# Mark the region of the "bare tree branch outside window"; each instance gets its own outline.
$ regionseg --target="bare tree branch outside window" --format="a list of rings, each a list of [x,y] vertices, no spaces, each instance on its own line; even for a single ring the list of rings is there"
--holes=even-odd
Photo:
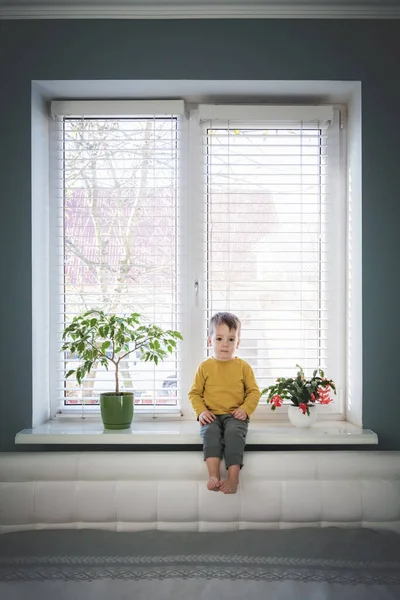
[[[177,124],[175,118],[137,118],[133,119],[64,119],[64,232],[64,319],[67,324],[74,315],[90,309],[122,314],[138,311],[162,326],[173,328],[177,325],[176,221],[177,198]],[[176,394],[165,393],[162,381],[176,374],[176,357],[168,361],[156,371],[152,365],[137,365],[134,357],[126,361],[121,370],[123,389],[135,389],[136,403],[149,402],[176,403]],[[98,364],[92,376],[85,379],[80,397],[84,402],[97,403],[99,392],[107,388],[109,376]],[[74,382],[68,381],[65,385],[65,403],[81,402]],[[67,357],[66,369],[70,368],[74,357]]]

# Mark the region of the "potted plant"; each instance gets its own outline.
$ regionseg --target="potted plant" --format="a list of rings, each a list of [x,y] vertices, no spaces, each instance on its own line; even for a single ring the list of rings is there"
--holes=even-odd
[[[178,340],[183,338],[178,331],[164,330],[153,324],[148,324],[142,315],[136,312],[125,316],[119,316],[115,314],[106,314],[102,311],[96,310],[90,310],[79,316],[75,316],[70,324],[65,328],[62,336],[64,341],[61,351],[67,351],[77,356],[83,362],[75,369],[69,370],[66,375],[67,378],[75,374],[79,386],[85,376],[90,373],[94,363],[99,363],[107,369],[111,364],[115,371],[115,390],[111,392],[105,392],[100,395],[101,416],[106,429],[120,429],[129,428],[132,422],[134,406],[134,395],[132,391],[120,391],[119,374],[120,362],[138,349],[141,354],[140,359],[144,361],[151,361],[157,364],[174,351]]]
[[[298,368],[297,377],[282,377],[277,379],[276,383],[262,390],[261,395],[268,394],[267,403],[271,403],[271,409],[274,411],[282,405],[284,400],[290,400],[291,404],[288,408],[288,416],[292,424],[298,427],[308,427],[315,421],[317,416],[315,408],[315,403],[324,404],[328,404],[333,401],[331,394],[331,390],[336,395],[336,390],[334,382],[326,378],[323,370],[319,368],[314,371],[312,377],[307,379],[302,368],[298,365],[295,366]]]

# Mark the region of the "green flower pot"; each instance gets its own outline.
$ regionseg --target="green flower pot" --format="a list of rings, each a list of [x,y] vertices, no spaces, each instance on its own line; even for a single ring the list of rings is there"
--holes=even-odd
[[[100,401],[101,415],[104,426],[104,428],[113,430],[130,428],[132,422],[134,410],[134,402],[133,404],[134,394],[131,392],[123,392],[116,394],[117,393],[100,393]]]

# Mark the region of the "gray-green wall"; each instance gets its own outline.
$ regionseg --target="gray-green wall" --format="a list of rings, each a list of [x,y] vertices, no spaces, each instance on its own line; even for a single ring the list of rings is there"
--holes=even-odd
[[[0,450],[12,450],[15,432],[31,425],[32,363],[31,336],[31,81],[57,79],[177,79],[358,80],[362,82],[363,222],[363,407],[364,425],[377,431],[383,449],[400,449],[400,396],[397,390],[399,329],[400,177],[400,21],[243,20],[145,21],[65,20],[45,21],[0,21],[0,259],[1,263],[0,364]]]

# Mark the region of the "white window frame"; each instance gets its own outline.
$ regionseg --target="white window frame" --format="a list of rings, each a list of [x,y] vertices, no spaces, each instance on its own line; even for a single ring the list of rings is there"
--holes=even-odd
[[[189,357],[181,373],[181,387],[182,391],[180,407],[167,407],[139,406],[135,407],[135,413],[165,418],[181,416],[185,419],[193,420],[193,411],[184,390],[189,389],[193,375],[198,364],[203,360],[202,343],[197,342],[204,329],[202,305],[203,280],[203,269],[201,261],[203,224],[199,218],[202,214],[203,190],[201,148],[201,128],[199,124],[199,114],[214,109],[211,105],[202,105],[196,108],[192,106],[188,118],[183,118],[180,129],[182,146],[181,150],[183,179],[180,193],[182,198],[181,208],[182,242],[189,249],[185,257],[180,258],[182,266],[181,272],[187,274],[185,281],[181,285],[182,303],[187,306],[187,314],[181,329],[185,340],[181,352]],[[343,300],[343,306],[338,307],[337,322],[340,326],[343,336],[342,350],[344,366],[346,362],[345,350],[346,324],[345,289],[346,285],[346,196],[345,192],[346,144],[344,129],[342,129],[340,144],[341,151],[338,166],[340,177],[340,216],[342,237],[337,239],[338,247],[342,248],[340,255],[343,276],[338,284],[340,291],[339,295]],[[343,371],[343,385],[333,409],[331,405],[318,407],[318,411],[327,419],[339,420],[345,418],[345,371]],[[260,405],[252,418],[273,421],[287,421],[287,405],[273,413],[268,405]],[[64,408],[64,414],[81,416],[83,411],[89,414],[99,414],[99,406],[94,406],[73,406]],[[305,111],[325,111],[326,107],[317,106],[309,107],[292,107]],[[52,174],[55,165],[50,161],[50,198],[54,198],[52,191]],[[50,251],[50,272],[57,268],[54,260],[55,256]],[[106,114],[114,114],[114,101],[109,101]],[[278,106],[275,110],[282,111],[283,118],[290,107]],[[50,201],[50,230],[54,215]],[[50,378],[56,376],[50,361]],[[51,414],[55,414],[57,407],[53,402],[51,406]],[[264,106],[251,107],[257,111],[266,109]],[[55,281],[49,283],[52,288],[50,295],[54,292]],[[53,312],[50,316],[50,321],[54,322],[55,316]],[[226,106],[219,106],[220,110],[226,111]],[[119,101],[119,115],[123,107]],[[50,247],[54,247],[54,240],[50,240]],[[232,107],[233,113],[238,110],[236,106]],[[238,108],[242,115],[243,107]],[[190,345],[190,340],[197,340]]]

